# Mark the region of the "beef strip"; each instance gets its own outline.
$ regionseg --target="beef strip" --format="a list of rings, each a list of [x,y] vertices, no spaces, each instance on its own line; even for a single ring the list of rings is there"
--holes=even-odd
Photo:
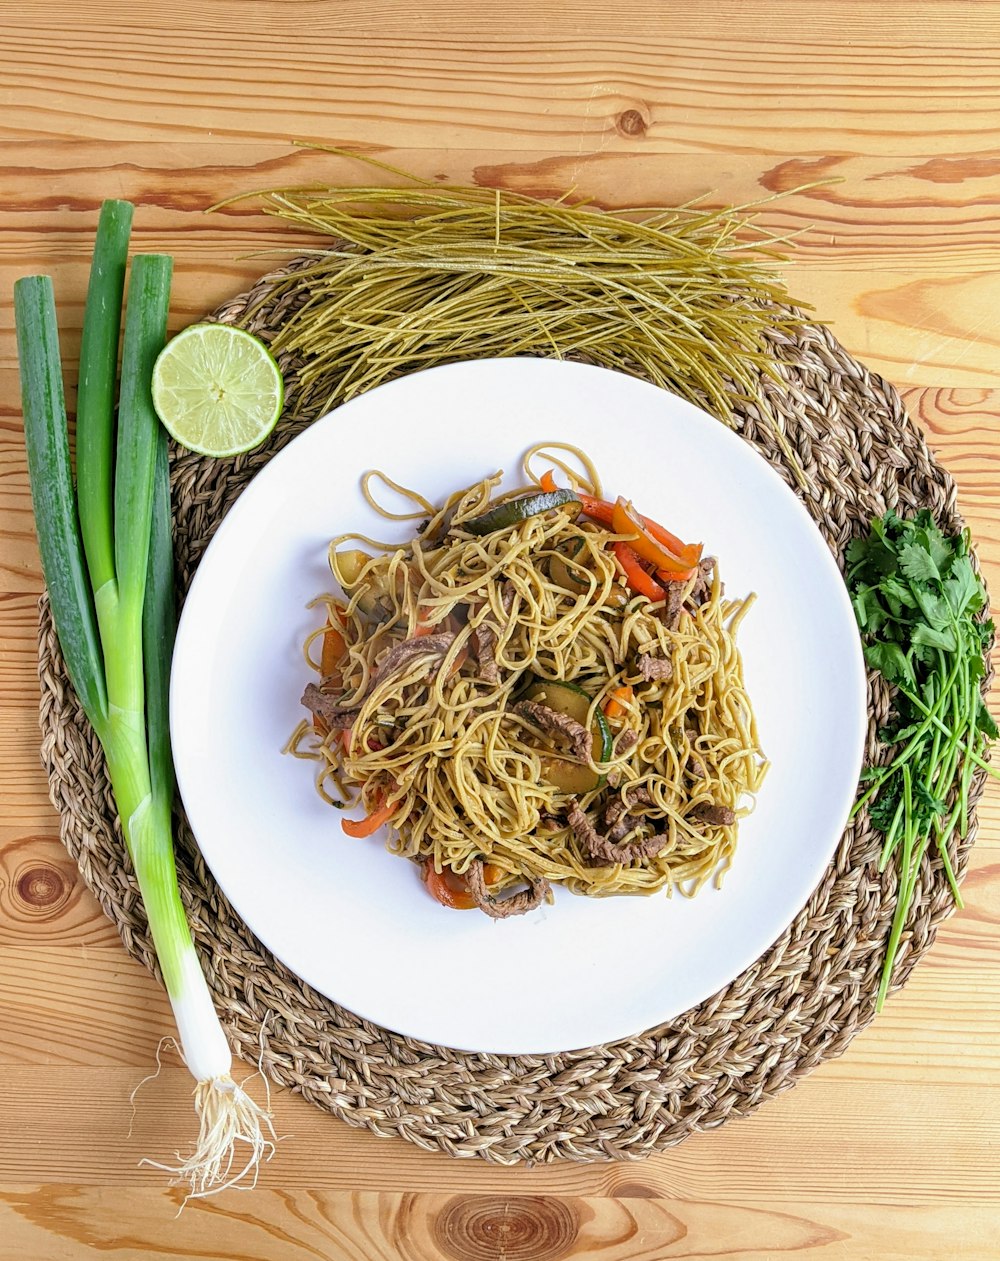
[[[372,689],[395,672],[410,659],[422,655],[445,655],[455,639],[455,633],[447,632],[412,638],[403,641],[392,648],[374,672],[371,681]]]
[[[499,679],[499,672],[495,656],[495,650],[498,642],[496,632],[487,624],[483,623],[473,629],[472,633],[478,662],[480,676],[485,683],[496,684]]]
[[[576,837],[583,847],[589,864],[593,866],[625,865],[638,860],[654,857],[662,850],[667,842],[667,835],[658,833],[626,843],[616,843],[607,836],[602,836],[580,807],[578,802],[573,798],[567,819]],[[625,814],[624,818],[632,817]]]
[[[605,808],[603,823],[607,831],[607,839],[617,845],[631,832],[637,829],[646,820],[641,816],[630,812],[638,805],[653,805],[652,799],[646,788],[640,787],[626,790],[625,799],[615,798]]]
[[[505,613],[509,615],[513,606],[516,595],[516,589],[513,583],[509,579],[505,579],[501,585],[500,592],[500,597],[501,605]]]
[[[647,653],[643,653],[638,656],[637,662],[639,673],[643,680],[647,682],[658,681],[667,681],[672,677],[673,671],[672,663],[666,658],[654,657]]]
[[[624,811],[609,828],[607,835],[607,840],[616,846],[620,846],[627,836],[638,829],[643,824],[643,817]]]
[[[692,719],[690,713],[685,716],[684,727],[684,733],[692,747],[686,762],[685,769],[696,778],[707,778],[707,771],[705,763],[694,747],[700,734],[697,718]]]
[[[616,797],[609,802],[604,811],[603,820],[603,825],[607,828],[613,827],[628,811],[628,807],[622,799]]]
[[[323,692],[314,683],[309,683],[306,687],[300,702],[313,714],[323,720],[331,730],[345,730],[352,726],[359,711],[359,706],[342,706],[336,698]]]
[[[480,910],[495,920],[524,914],[537,908],[548,895],[550,890],[549,882],[541,877],[526,877],[528,888],[501,898],[487,893],[484,877],[484,865],[482,860],[474,859],[465,873],[466,885]]]
[[[621,731],[616,739],[613,752],[613,756],[617,758],[627,753],[637,745],[639,741],[638,735],[630,729],[626,728]]]
[[[444,655],[455,639],[452,632],[407,639],[393,647],[371,677],[366,694],[385,678],[393,673],[408,660],[421,654]],[[346,729],[353,725],[364,699],[360,696],[349,706],[342,705],[333,697],[323,692],[314,684],[310,683],[306,687],[300,702],[314,714],[321,718],[331,729]]]
[[[684,602],[684,584],[679,582],[669,582],[667,586],[667,591],[665,605],[656,614],[668,630],[676,630]]]
[[[703,779],[707,778],[707,770],[704,761],[696,752],[692,751],[688,756],[684,769],[693,779]]]
[[[687,602],[697,607],[705,603],[711,594],[714,568],[715,564],[714,558],[709,557],[702,560],[699,564],[693,586],[687,598]]]
[[[527,719],[548,733],[565,736],[571,743],[573,754],[582,761],[588,760],[592,749],[593,737],[585,727],[570,716],[556,712],[540,702],[525,700],[515,705],[512,712]]]
[[[712,827],[723,827],[732,825],[736,819],[735,812],[729,807],[712,803],[699,803],[690,812],[687,817],[689,822],[702,823]]]

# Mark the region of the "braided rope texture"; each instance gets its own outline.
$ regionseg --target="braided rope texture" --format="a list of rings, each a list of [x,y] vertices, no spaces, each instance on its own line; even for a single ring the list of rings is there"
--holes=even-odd
[[[898,887],[895,869],[877,871],[881,842],[863,811],[846,830],[831,864],[801,913],[776,943],[729,985],[684,1015],[638,1036],[570,1053],[540,1056],[473,1054],[420,1042],[367,1022],[311,989],[268,952],[231,908],[202,859],[183,818],[178,833],[178,874],[186,912],[224,1026],[237,1055],[262,1065],[269,1077],[351,1124],[458,1157],[478,1157],[497,1163],[638,1159],[750,1113],[825,1061],[837,1057],[871,1021]],[[954,483],[930,452],[892,387],[851,358],[826,328],[807,324],[796,335],[772,334],[781,380],[762,379],[762,387],[804,475],[804,488],[797,483],[773,432],[754,405],[737,403],[736,429],[798,492],[837,558],[872,516],[893,508],[904,515],[926,506],[948,533],[962,528]],[[40,605],[39,664],[43,760],[64,843],[131,955],[157,970],[137,884],[125,849],[100,747],[68,683],[44,595]],[[176,555],[181,596],[222,517],[257,471],[309,421],[291,418],[298,364],[284,362],[290,412],[263,448],[228,461],[205,459],[176,448],[172,455]],[[954,905],[935,853],[924,860],[896,966],[895,985],[902,985]],[[270,339],[295,296],[271,294],[274,275],[213,315]],[[879,761],[878,730],[888,718],[889,694],[879,677],[870,675],[867,758]],[[969,834],[951,853],[957,873],[963,874],[975,833],[975,811],[985,780],[980,771],[973,782]]]

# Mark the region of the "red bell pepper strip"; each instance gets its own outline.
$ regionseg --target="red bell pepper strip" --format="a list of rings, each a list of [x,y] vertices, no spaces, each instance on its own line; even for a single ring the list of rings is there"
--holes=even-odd
[[[612,527],[616,533],[635,536],[628,540],[630,547],[643,559],[652,563],[660,575],[675,581],[686,580],[693,576],[694,571],[690,564],[686,564],[656,539],[646,527],[644,521],[624,499],[619,498],[614,506],[612,516]]]
[[[612,543],[612,550],[625,575],[629,587],[637,593],[645,596],[654,603],[664,600],[667,592],[641,565],[638,555],[629,544],[620,540]]]
[[[342,829],[349,836],[356,838],[365,838],[370,836],[376,831],[394,815],[398,807],[398,801],[390,804],[384,803],[378,806],[364,820],[354,820],[346,819],[342,820]]]
[[[694,567],[701,558],[703,548],[701,544],[684,544],[678,537],[654,520],[636,513],[637,518],[651,535],[688,568]],[[577,496],[581,503],[584,514],[612,529],[615,504],[577,491]]]
[[[602,524],[606,525],[610,529],[612,525],[613,504],[578,491],[577,495],[582,506],[583,513]]]

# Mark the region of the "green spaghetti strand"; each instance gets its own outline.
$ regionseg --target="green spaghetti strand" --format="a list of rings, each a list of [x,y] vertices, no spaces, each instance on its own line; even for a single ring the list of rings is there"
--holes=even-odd
[[[303,262],[270,287],[268,302],[277,294],[285,315],[270,349],[295,361],[300,385],[294,405],[299,414],[318,415],[354,396],[415,368],[479,357],[567,356],[644,377],[713,412],[729,425],[739,404],[753,404],[796,470],[797,463],[761,385],[762,376],[781,381],[772,348],[803,324],[775,275],[778,241],[736,210],[711,210],[699,205],[606,213],[568,200],[545,202],[518,193],[470,186],[439,186],[410,177],[407,188],[377,186],[274,190],[261,194],[265,211],[298,229],[331,239],[330,246],[307,251]],[[385,164],[354,154],[342,154],[382,170]]]

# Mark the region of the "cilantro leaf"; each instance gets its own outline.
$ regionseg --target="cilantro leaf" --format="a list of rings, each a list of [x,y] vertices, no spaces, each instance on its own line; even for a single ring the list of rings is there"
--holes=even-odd
[[[865,645],[864,650],[865,659],[869,666],[879,671],[888,683],[896,685],[903,684],[911,688],[917,685],[912,665],[897,643],[876,642]]]
[[[918,539],[925,548],[934,564],[942,576],[947,573],[953,561],[954,553],[953,547],[936,525],[932,524],[917,535]]]
[[[967,557],[956,559],[953,565],[951,575],[945,583],[943,588],[945,597],[956,616],[973,615],[983,607],[984,597],[981,584],[972,567],[971,563]]]
[[[932,624],[918,624],[912,630],[911,643],[915,646],[925,646],[951,652],[957,648],[954,632],[951,628],[940,629]],[[927,659],[922,656],[922,660]]]
[[[942,631],[952,623],[952,616],[947,601],[942,597],[927,589],[919,589],[915,591],[917,605],[926,620],[927,625]],[[951,648],[955,647],[954,636]]]
[[[901,778],[895,774],[882,788],[875,799],[869,804],[869,817],[873,826],[884,834],[888,833],[895,818],[900,802],[902,794],[902,787]]]
[[[862,630],[877,632],[885,622],[887,618],[886,612],[879,598],[878,590],[874,587],[863,583],[854,594],[852,601],[858,623]]]
[[[893,618],[898,619],[904,617],[904,610],[911,610],[917,608],[917,602],[911,587],[894,576],[884,577],[878,588]]]
[[[912,783],[912,798],[915,813],[928,825],[938,816],[943,815],[947,809],[946,802],[932,793],[922,780],[918,778]]]
[[[919,584],[932,581],[940,582],[941,574],[933,555],[924,547],[915,541],[904,544],[899,553],[899,564],[903,572],[912,583]]]
[[[915,643],[912,644],[910,651],[912,659],[925,667],[931,667],[934,663],[934,648],[927,644]]]
[[[894,547],[888,544],[881,535],[873,533],[867,540],[858,536],[849,542],[845,555],[852,577],[856,577],[866,582],[877,583],[880,578],[897,571],[897,562]]]
[[[977,709],[976,724],[977,729],[985,734],[988,738],[993,739],[1000,737],[1000,729],[980,696]]]

